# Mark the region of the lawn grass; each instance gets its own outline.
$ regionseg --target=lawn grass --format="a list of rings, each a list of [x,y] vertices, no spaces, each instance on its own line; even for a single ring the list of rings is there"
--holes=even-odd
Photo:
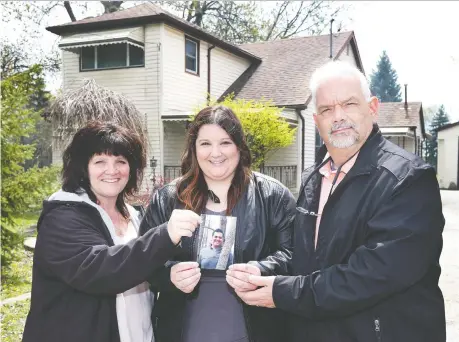
[[[1,324],[1,342],[20,342],[22,338],[25,322],[29,309],[30,305],[30,299],[20,301],[9,304],[2,305],[0,310]]]
[[[8,268],[2,266],[2,272],[1,283],[2,287],[1,294],[1,299],[3,300],[7,298],[14,297],[31,291],[32,271],[33,253],[25,250],[23,248],[19,248],[17,252],[18,256],[18,260],[12,262]]]
[[[26,251],[21,244],[15,251],[18,259],[14,261],[7,267],[1,267],[1,300],[18,296],[31,291],[33,252]],[[30,299],[2,305],[0,310],[1,328],[1,342],[17,342],[21,341],[26,318],[30,305]],[[14,218],[15,225],[14,230],[21,234],[30,226],[37,223],[38,217],[38,213],[30,213],[18,218]]]
[[[17,296],[31,291],[32,265],[33,253],[25,250],[22,242],[14,251],[16,258],[8,267],[2,266],[1,271],[1,283],[2,287],[0,296],[1,300],[8,298]],[[18,232],[21,236],[24,236],[24,231],[29,227],[37,223],[39,215],[37,212],[31,212],[13,219],[15,223],[14,230]]]

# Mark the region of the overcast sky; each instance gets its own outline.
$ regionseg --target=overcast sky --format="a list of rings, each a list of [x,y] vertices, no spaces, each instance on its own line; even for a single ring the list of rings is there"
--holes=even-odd
[[[437,104],[444,104],[452,120],[459,120],[459,104],[456,100],[459,96],[459,28],[458,24],[459,2],[455,1],[367,1],[365,2],[353,2],[353,8],[350,12],[352,20],[347,26],[355,31],[357,42],[367,76],[375,67],[381,53],[385,48],[393,66],[397,71],[402,90],[404,82],[408,84],[408,101],[422,101],[425,107]]]
[[[367,76],[371,74],[376,65],[382,51],[386,50],[391,61],[399,76],[399,82],[403,89],[403,84],[408,83],[408,101],[422,101],[425,108],[434,105],[444,104],[453,122],[459,120],[459,102],[454,100],[459,96],[459,89],[457,85],[459,78],[459,27],[457,21],[457,16],[459,12],[459,2],[453,1],[375,1],[357,2],[346,2],[351,7],[347,12],[350,18],[345,25],[344,30],[354,30],[360,54]],[[55,36],[42,28],[43,38],[38,47],[30,46],[31,50],[42,47],[45,51],[58,41]],[[53,25],[61,24],[69,21],[68,16],[63,8],[56,8],[53,18],[49,19],[48,24]],[[102,12],[102,5],[93,2],[88,4],[88,11],[84,16],[94,16]],[[3,30],[3,36],[7,35],[10,39],[15,36],[22,25],[11,25]],[[60,85],[60,75],[55,79],[49,81],[49,87],[54,92]],[[77,18],[83,18],[82,10],[76,7],[75,12]],[[266,2],[267,7],[273,4]],[[129,3],[124,7],[131,7]]]

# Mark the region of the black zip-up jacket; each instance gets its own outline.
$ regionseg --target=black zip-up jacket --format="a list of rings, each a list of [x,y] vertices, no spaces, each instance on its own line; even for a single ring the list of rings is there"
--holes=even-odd
[[[23,336],[23,342],[120,342],[116,311],[116,295],[125,291],[147,280],[155,269],[161,266],[179,250],[172,242],[167,231],[167,225],[163,225],[124,245],[114,245],[108,229],[97,209],[89,204],[83,202],[67,201],[45,201],[37,227],[38,233],[34,255],[31,304]]]
[[[259,267],[263,275],[270,275],[289,274],[288,267],[291,261],[291,251],[293,224],[295,213],[295,199],[289,190],[276,180],[261,174],[253,172],[252,178],[245,192],[232,211],[231,216],[237,216],[235,246],[235,263],[246,263],[252,261]],[[151,282],[153,291],[160,291],[159,297],[153,310],[156,342],[180,342],[183,324],[183,314],[187,297],[194,294],[186,294],[177,289],[170,280],[170,267],[165,267],[153,276]],[[285,337],[285,314],[279,310],[245,306],[243,308],[250,339],[255,342],[279,342]],[[167,222],[173,210],[183,208],[182,204],[177,200],[176,183],[171,183],[156,192],[140,226],[141,234],[146,232],[151,228]],[[192,238],[182,238],[182,252],[172,261],[192,261]]]
[[[294,236],[293,277],[276,277],[273,290],[275,306],[291,313],[289,330],[292,342],[445,342],[445,320],[444,301],[438,283],[440,272],[439,259],[442,248],[442,234],[444,223],[439,189],[434,169],[418,157],[411,154],[383,138],[376,124],[371,135],[360,151],[355,164],[329,198],[323,210],[320,224],[317,249],[314,249],[315,227],[321,187],[321,177],[318,165],[304,171],[302,186],[297,205],[307,210],[308,214],[298,213],[295,221]],[[325,148],[317,157],[320,163],[325,156]]]

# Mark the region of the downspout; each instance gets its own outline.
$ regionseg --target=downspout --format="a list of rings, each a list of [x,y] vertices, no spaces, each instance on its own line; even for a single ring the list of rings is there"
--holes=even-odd
[[[300,173],[302,173],[305,168],[304,164],[305,152],[305,119],[301,112],[301,109],[297,108],[296,111],[302,123],[301,145],[301,169]]]
[[[418,127],[414,127],[414,150],[416,155],[420,155],[418,154],[417,145],[417,141],[416,128]]]
[[[211,95],[211,50],[216,47],[213,45],[208,48],[207,57],[207,63],[208,61],[207,70],[207,105],[211,104],[210,103]]]

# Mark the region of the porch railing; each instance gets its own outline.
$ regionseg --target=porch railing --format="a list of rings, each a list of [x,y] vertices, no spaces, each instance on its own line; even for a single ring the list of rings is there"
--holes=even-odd
[[[260,172],[274,178],[278,180],[286,186],[291,189],[295,189],[297,184],[297,165],[289,165],[287,166],[265,166],[262,168],[260,168]],[[164,168],[164,181],[167,183],[181,176],[181,170],[180,166],[169,166],[167,164]]]
[[[295,189],[297,184],[297,165],[289,165],[287,166],[265,166],[260,168],[260,172],[274,178],[278,180],[286,186],[291,189]]]
[[[181,167],[179,166],[166,166],[168,165],[164,166],[164,179],[165,183],[168,183],[181,176]]]

